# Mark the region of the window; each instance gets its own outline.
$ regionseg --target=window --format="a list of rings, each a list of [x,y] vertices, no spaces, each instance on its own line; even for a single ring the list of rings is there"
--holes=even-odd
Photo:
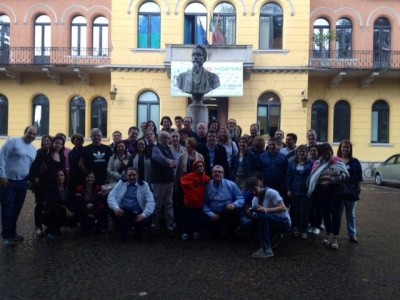
[[[86,54],[87,40],[87,23],[85,18],[81,16],[77,16],[72,20],[71,31],[71,55],[76,56],[85,56]]]
[[[71,98],[70,105],[70,121],[69,136],[71,136],[76,133],[78,133],[84,136],[85,136],[85,101],[82,97],[78,96]]]
[[[0,136],[7,136],[8,134],[8,100],[5,96],[0,94]]]
[[[274,3],[268,3],[262,7],[260,15],[260,49],[282,49],[282,42],[283,18],[283,14],[282,10],[280,6]]]
[[[105,17],[98,17],[94,20],[93,27],[93,55],[95,56],[99,56],[108,57],[109,55],[109,47],[108,38],[109,34],[108,21]]]
[[[261,135],[265,134],[269,134],[270,136],[274,136],[276,130],[280,129],[280,114],[281,106],[279,97],[275,93],[267,92],[262,95],[258,100],[257,115],[257,122],[260,127],[260,133]]]
[[[139,9],[138,32],[138,48],[153,48],[160,49],[160,37],[161,23],[160,8],[156,3],[152,2],[145,2]]]
[[[138,114],[137,118],[138,122],[138,128],[139,127],[141,123],[150,120],[154,121],[155,125],[160,123],[160,108],[158,96],[154,93],[150,91],[148,91],[141,94],[140,95],[138,99]]]
[[[336,104],[334,108],[334,124],[333,141],[335,142],[339,142],[343,140],[349,140],[350,138],[350,131],[351,119],[350,106],[348,102],[344,100],[339,100]]]
[[[340,58],[351,58],[352,56],[352,23],[348,19],[342,18],[344,19],[339,19],[336,24],[336,43],[337,57]]]
[[[107,103],[105,99],[101,97],[97,97],[92,101],[91,108],[91,128],[99,128],[102,132],[103,137],[107,137]]]
[[[8,64],[9,62],[9,58],[10,52],[9,54],[10,42],[10,20],[8,16],[4,15],[0,15],[0,64]]]
[[[213,14],[212,27],[213,36],[212,34],[212,45],[236,45],[236,11],[233,5],[226,3],[221,3],[215,7]]]
[[[330,42],[331,38],[330,25],[328,21],[322,18],[318,18],[314,23],[313,32],[313,47],[314,57],[317,58],[329,58]]]
[[[49,134],[49,101],[47,97],[43,95],[39,95],[34,98],[33,103],[33,120],[32,124],[37,127],[38,131],[38,136],[42,136],[48,134]]]
[[[191,44],[208,45],[207,34],[207,12],[206,7],[202,4],[195,2],[188,5],[185,10],[184,23],[184,44]]]
[[[51,36],[51,21],[49,17],[45,15],[42,15],[37,18],[35,22],[35,37],[34,41],[35,53],[34,64],[50,64],[50,58]]]
[[[373,104],[372,109],[371,132],[371,143],[389,143],[389,107],[386,102],[382,100],[378,100]]]
[[[327,142],[328,138],[328,106],[325,101],[321,100],[318,100],[313,104],[312,109],[311,124],[311,128],[315,130],[317,134],[318,141],[323,142]]]
[[[390,67],[391,45],[391,27],[390,22],[385,18],[383,17],[376,20],[374,24],[373,46],[374,56],[374,68],[386,69]]]

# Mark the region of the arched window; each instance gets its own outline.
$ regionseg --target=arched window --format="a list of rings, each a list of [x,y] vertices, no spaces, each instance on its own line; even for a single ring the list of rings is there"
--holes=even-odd
[[[161,22],[160,7],[156,3],[152,2],[146,2],[139,7],[138,25],[138,48],[153,48],[158,49],[160,48],[161,26]]]
[[[257,115],[257,122],[260,127],[260,134],[269,134],[270,136],[274,136],[275,131],[280,128],[280,119],[281,103],[279,98],[276,94],[271,92],[267,92],[262,95],[258,100]]]
[[[351,21],[345,18],[344,18],[337,20],[336,27],[336,43],[337,57],[340,58],[351,58],[352,56],[352,25]]]
[[[344,100],[340,100],[335,104],[334,111],[334,124],[333,141],[335,142],[339,142],[346,139],[350,139],[351,114],[350,107],[349,103],[348,102]]]
[[[69,136],[71,136],[76,133],[78,133],[84,136],[85,136],[85,109],[86,111],[85,101],[82,97],[78,96],[76,96],[71,99],[70,104],[70,121]]]
[[[138,108],[137,110],[138,114],[137,118],[138,122],[138,128],[142,122],[147,122],[145,121],[151,120],[155,122],[155,124],[159,124],[160,122],[160,107],[159,100],[158,96],[154,93],[150,91],[146,91],[139,95],[138,102]]]
[[[374,68],[381,68],[386,69],[390,67],[391,45],[391,25],[387,18],[382,17],[378,19],[374,22],[373,51],[374,49]]]
[[[49,134],[49,101],[47,97],[43,95],[39,95],[34,98],[33,103],[33,118],[32,116],[33,121],[32,124],[33,124],[37,127],[38,131],[38,136],[42,136],[48,134]]]
[[[197,2],[193,2],[188,5],[185,10],[184,23],[184,44],[193,44],[208,45],[207,34],[207,11],[206,7],[202,4]]]
[[[91,108],[91,128],[99,128],[102,132],[103,137],[107,137],[107,103],[105,99],[101,97],[97,97],[92,101]]]
[[[51,21],[49,17],[45,15],[41,15],[36,19],[35,24],[35,32],[34,45],[35,49],[34,54],[35,52],[34,64],[50,64],[51,36]]]
[[[268,3],[261,8],[260,19],[260,49],[282,49],[283,16],[283,12],[280,6],[274,3]]]
[[[328,138],[328,106],[326,102],[322,100],[318,100],[312,104],[312,109],[311,124],[311,128],[315,130],[317,134],[318,140],[318,141],[323,142],[327,142]]]
[[[93,55],[95,56],[99,56],[108,57],[109,55],[109,43],[108,41],[109,35],[108,20],[104,17],[98,17],[94,20],[93,25]]]
[[[313,33],[313,46],[314,58],[329,58],[330,42],[331,38],[330,25],[329,23],[326,19],[320,18],[314,22]]]
[[[213,11],[212,30],[213,33],[212,38],[212,44],[221,46],[224,45],[236,45],[236,12],[235,8],[232,4],[224,2],[217,5]]]
[[[0,15],[0,64],[8,64],[9,62],[9,58],[10,52],[9,54],[10,42],[10,19],[8,16],[4,15]]]
[[[0,136],[7,136],[8,134],[8,100],[5,96],[0,94]]]
[[[371,132],[371,143],[389,143],[389,106],[386,102],[382,100],[378,100],[373,104],[372,109]]]
[[[71,29],[71,55],[76,56],[84,56],[86,55],[87,39],[87,23],[85,18],[81,16],[77,16],[72,20]]]

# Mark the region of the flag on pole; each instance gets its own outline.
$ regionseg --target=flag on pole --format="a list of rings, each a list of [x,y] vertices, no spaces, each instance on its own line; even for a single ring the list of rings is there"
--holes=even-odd
[[[218,15],[216,20],[217,21],[212,24],[212,45],[223,46],[225,45],[225,38],[224,34],[222,30],[221,22],[219,14]]]
[[[209,44],[207,37],[207,33],[203,26],[201,21],[199,17],[198,19],[197,30],[197,44],[204,45],[209,45]]]

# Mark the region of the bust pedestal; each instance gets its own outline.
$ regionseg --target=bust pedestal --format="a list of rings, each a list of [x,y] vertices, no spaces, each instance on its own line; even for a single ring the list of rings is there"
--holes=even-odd
[[[203,103],[204,95],[202,94],[193,94],[191,98],[193,102],[188,107],[188,115],[193,118],[193,123],[194,128],[191,129],[195,131],[196,131],[196,127],[198,123],[203,122],[207,125],[208,123],[208,110],[207,106]]]

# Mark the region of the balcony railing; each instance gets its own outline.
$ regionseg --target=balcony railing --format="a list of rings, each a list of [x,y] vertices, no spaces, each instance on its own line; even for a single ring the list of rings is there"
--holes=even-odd
[[[38,48],[34,47],[9,47],[5,48],[0,48],[0,65],[95,65],[110,64],[110,55],[111,49],[107,48],[106,49],[92,48],[71,48],[49,47]]]
[[[325,51],[314,50],[310,52],[310,59],[309,66],[315,68],[338,69],[374,69],[379,70],[396,69],[400,69],[400,51]]]

